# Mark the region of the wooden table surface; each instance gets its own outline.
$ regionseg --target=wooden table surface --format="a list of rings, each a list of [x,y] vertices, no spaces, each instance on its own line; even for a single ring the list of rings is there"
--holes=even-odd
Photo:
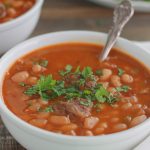
[[[36,28],[32,35],[33,36],[50,32],[66,30],[90,30],[95,31],[106,32],[108,31],[112,21],[112,9],[111,9],[96,5],[85,0],[45,0],[41,16],[39,23]],[[122,37],[124,37],[130,40],[149,41],[150,41],[150,13],[135,13],[134,17],[132,19],[125,28],[122,34]],[[0,150],[24,150],[10,135],[3,125],[1,121],[0,122]]]

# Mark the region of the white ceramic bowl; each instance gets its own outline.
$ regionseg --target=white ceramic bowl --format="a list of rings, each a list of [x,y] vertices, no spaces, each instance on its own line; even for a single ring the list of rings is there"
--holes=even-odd
[[[0,24],[0,54],[4,53],[5,52],[17,44],[23,41],[24,40],[31,34],[35,27],[39,19],[40,14],[42,6],[44,0],[36,0],[36,2],[34,6],[24,14],[16,18],[11,21],[10,21]]]
[[[150,118],[141,124],[135,127],[125,131],[113,134],[91,137],[76,137],[58,134],[46,131],[35,127],[27,123],[20,119],[16,116],[8,109],[3,100],[2,92],[2,88],[3,80],[5,73],[15,60],[24,55],[38,48],[49,45],[54,44],[66,42],[84,42],[100,44],[101,43],[105,43],[107,35],[102,33],[97,32],[81,31],[68,31],[64,32],[60,32],[52,33],[36,37],[26,41],[20,44],[13,48],[2,57],[0,64],[0,111],[2,119],[5,125],[9,131],[19,143],[29,150],[88,150],[129,150],[135,146],[139,142],[145,138],[150,132]],[[139,47],[135,45],[131,42],[125,39],[119,38],[116,44],[116,47],[119,47],[121,51],[127,52],[135,57],[145,64],[148,67],[150,67],[150,53]],[[55,58],[58,59],[60,58]]]

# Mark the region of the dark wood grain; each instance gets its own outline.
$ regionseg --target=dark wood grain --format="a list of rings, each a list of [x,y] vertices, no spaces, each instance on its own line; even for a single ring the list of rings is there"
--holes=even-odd
[[[112,21],[112,9],[99,6],[85,0],[46,0],[44,6],[44,8],[41,15],[41,19],[34,33],[33,32],[33,36],[44,33],[57,31],[66,30],[91,30],[103,32],[107,32],[108,31]],[[141,41],[150,40],[150,13],[135,13],[134,17],[132,19],[125,28],[122,34],[122,36],[131,40],[139,40]]]
[[[85,0],[45,0],[40,20],[38,25],[32,35],[33,36],[50,32],[52,32],[64,30],[90,30],[94,31],[107,32],[111,24],[112,20],[112,9],[111,9],[96,5]],[[138,40],[142,41],[149,40],[150,42],[150,13],[135,13],[134,17],[132,19],[125,28],[122,34],[122,36],[131,40]],[[12,137],[8,132],[0,120],[0,150],[24,150]]]

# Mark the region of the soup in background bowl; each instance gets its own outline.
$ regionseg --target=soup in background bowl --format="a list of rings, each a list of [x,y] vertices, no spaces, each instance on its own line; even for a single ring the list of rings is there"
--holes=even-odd
[[[14,46],[19,43],[26,39],[33,31],[35,28],[39,19],[43,2],[43,0],[1,0],[0,3],[0,55],[7,51]]]
[[[4,23],[13,19],[23,14],[33,7],[34,3],[35,5],[35,0],[18,0],[20,1],[16,0],[1,0],[0,3],[0,23]]]
[[[3,68],[1,77],[3,81],[1,84],[3,101],[1,101],[2,118],[8,129],[17,140],[25,147],[31,149],[41,149],[43,145],[47,150],[50,145],[55,149],[75,149],[73,142],[78,143],[78,149],[84,148],[85,149],[110,149],[114,148],[129,149],[146,136],[149,132],[149,127],[150,106],[149,99],[150,91],[149,60],[149,53],[143,50],[124,39],[117,40],[116,48],[113,49],[105,62],[99,62],[98,57],[105,41],[106,35],[101,33],[82,31],[72,31],[68,32],[60,32],[46,35],[31,39],[16,47],[16,51],[7,53],[2,59],[1,66],[7,62],[7,67]],[[13,61],[8,62],[9,58],[14,58]],[[19,133],[25,135],[20,139]],[[141,133],[139,137],[135,137],[137,133]],[[25,50],[19,52],[20,48]],[[10,122],[14,125],[10,127]],[[117,144],[120,140],[121,145]],[[145,129],[145,132],[140,132]],[[100,45],[99,40],[102,41]],[[31,139],[32,143],[28,141]],[[37,142],[40,144],[35,144]],[[130,140],[128,141],[129,136]]]

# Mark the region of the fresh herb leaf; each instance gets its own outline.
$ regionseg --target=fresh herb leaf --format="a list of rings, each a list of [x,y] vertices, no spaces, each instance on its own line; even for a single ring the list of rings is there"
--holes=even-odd
[[[79,79],[79,86],[83,86],[85,83],[85,79]]]
[[[118,69],[118,75],[121,76],[122,76],[125,71],[123,69],[119,68]]]
[[[102,85],[97,91],[96,90],[95,96],[98,102],[102,103],[107,102],[107,103],[111,104],[117,101],[117,98],[116,97],[111,95]]]
[[[70,65],[66,65],[65,70],[58,71],[60,72],[58,73],[62,76],[66,76],[65,75],[71,72],[72,68],[72,66]]]
[[[30,96],[34,95],[38,93],[38,89],[37,86],[33,86],[29,88],[23,93],[25,94],[29,96]]]
[[[45,92],[39,91],[39,95],[41,96],[42,100],[47,101],[51,99],[51,96],[49,95]]]
[[[102,70],[97,70],[96,69],[95,74],[99,76],[103,75]]]
[[[53,112],[54,111],[52,107],[53,106],[50,106],[46,107],[44,111],[47,112]]]
[[[116,88],[117,92],[127,92],[132,89],[131,88],[131,87],[124,85],[125,86],[117,87]]]
[[[106,101],[106,96],[110,95],[109,94],[107,90],[103,87],[101,85],[100,89],[97,90],[95,94],[96,99],[100,102],[103,103]]]
[[[27,85],[23,82],[20,82],[19,85],[23,87]]]
[[[36,65],[37,64],[43,67],[47,67],[48,65],[48,60],[40,60],[38,61],[34,61],[33,64]]]
[[[82,92],[86,95],[90,95],[91,93],[91,91],[89,90],[85,90]]]
[[[77,67],[74,73],[76,74],[80,73],[80,66],[77,66]]]
[[[67,65],[64,70],[60,72],[63,75],[62,80],[54,80],[52,76],[53,75],[41,76],[36,85],[29,87],[24,93],[30,96],[37,95],[38,95],[44,100],[48,101],[61,96],[63,98],[69,101],[70,100],[75,100],[78,98],[83,98],[87,100],[88,101],[81,101],[81,105],[89,106],[93,101],[96,101],[98,103],[103,103],[105,102],[111,104],[117,101],[118,100],[115,96],[110,93],[104,88],[102,84],[97,83],[97,81],[98,80],[94,79],[94,74],[91,68],[87,66],[80,71],[80,67],[78,66],[75,71],[76,72],[72,72],[72,67],[71,65]],[[93,88],[92,86],[90,89],[85,86],[85,83],[91,81],[95,81],[96,83]],[[129,89],[128,86],[117,87],[117,91],[126,91]],[[72,76],[72,75],[78,77],[74,79],[76,81],[71,82],[72,80],[73,79],[69,77]],[[67,83],[66,80],[66,76],[67,77]],[[71,81],[68,82],[68,79],[69,80]]]
[[[42,99],[46,100],[50,98],[49,97],[47,93],[44,93],[48,90],[51,90],[54,85],[55,87],[56,82],[57,81],[52,79],[52,75],[47,75],[49,76],[41,76],[36,85],[33,86],[27,89],[24,93],[27,95],[31,96],[37,94],[39,94],[40,95]]]
[[[79,103],[84,106],[88,107],[91,106],[91,101],[87,100],[88,101],[80,101]]]
[[[39,65],[43,67],[47,67],[48,65],[48,60],[41,60],[39,63]]]
[[[65,68],[68,73],[71,72],[72,68],[72,66],[71,65],[67,65]]]
[[[117,101],[118,101],[117,97],[115,97],[111,95],[107,96],[107,101],[106,102],[110,104],[112,104],[116,102]]]
[[[42,91],[40,92],[45,91],[50,89],[57,83],[55,82],[57,81],[52,79],[52,75],[47,75],[49,76],[41,76],[39,81],[38,79],[37,85],[36,85],[39,91]]]
[[[84,68],[82,72],[82,75],[85,79],[92,76],[93,75],[93,71],[92,71],[91,67],[88,67],[88,66]]]
[[[65,94],[65,98],[68,100],[72,100],[72,99],[81,97],[81,95],[82,94],[73,92],[71,93],[67,93]]]

